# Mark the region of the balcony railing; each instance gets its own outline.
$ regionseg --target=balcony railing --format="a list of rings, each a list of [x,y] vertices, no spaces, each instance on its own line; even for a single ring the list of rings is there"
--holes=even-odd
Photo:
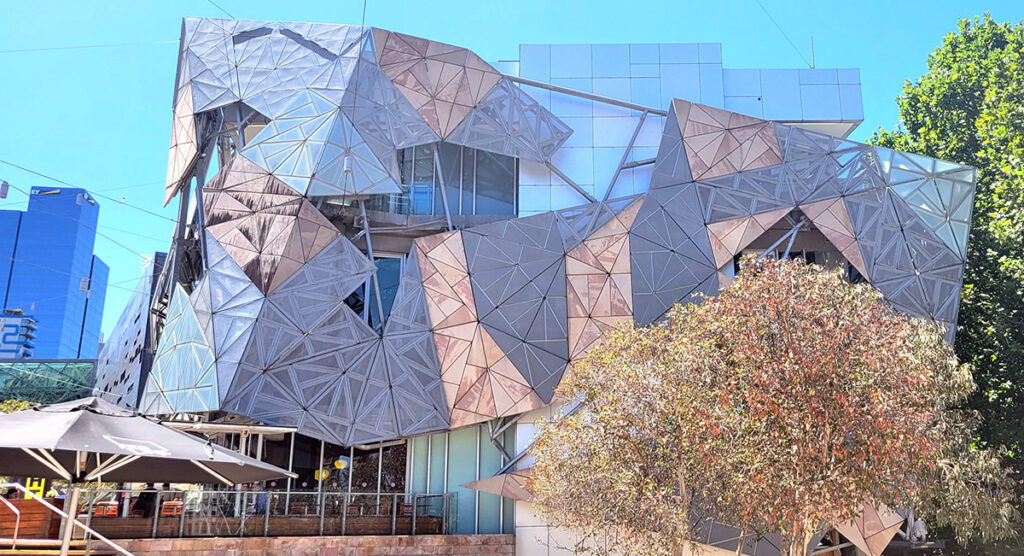
[[[114,539],[140,538],[286,536],[451,534],[454,522],[457,499],[454,494],[360,493],[304,491],[156,491],[156,504],[139,503],[141,490],[83,490],[82,520],[95,531]]]
[[[385,212],[402,215],[429,215],[433,213],[434,201],[432,197],[434,186],[427,184],[401,184],[401,192],[397,193],[370,195],[366,202],[366,210]]]

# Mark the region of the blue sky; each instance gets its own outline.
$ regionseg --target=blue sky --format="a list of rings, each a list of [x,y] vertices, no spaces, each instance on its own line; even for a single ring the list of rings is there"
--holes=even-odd
[[[802,52],[797,53],[754,0],[604,0],[434,1],[368,0],[365,23],[464,46],[492,61],[517,58],[519,43],[575,43],[722,42],[725,67],[807,67],[800,55],[810,59],[810,39],[813,35],[817,67],[860,67],[866,120],[851,138],[864,141],[876,127],[892,127],[898,118],[894,101],[904,82],[924,72],[928,54],[956,24],[956,20],[990,11],[997,20],[1018,21],[1024,18],[1024,3],[1018,1],[871,1],[853,2],[760,0]],[[227,17],[207,0],[91,1],[5,2],[0,20],[0,158],[172,218],[175,207],[161,208],[170,132],[170,106],[182,16]],[[103,327],[107,337],[141,273],[138,254],[167,249],[173,223],[103,198],[98,231],[117,241],[98,236],[96,251],[111,267]],[[363,1],[247,0],[214,0],[235,18],[360,24]],[[53,183],[45,179],[0,163],[0,177],[22,189]],[[12,190],[0,208],[25,208],[26,197]],[[88,48],[64,48],[111,44],[119,46]]]

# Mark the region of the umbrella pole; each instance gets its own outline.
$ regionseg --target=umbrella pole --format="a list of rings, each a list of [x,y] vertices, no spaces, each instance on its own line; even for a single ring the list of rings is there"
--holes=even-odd
[[[70,500],[66,506],[65,511],[68,516],[65,522],[65,527],[63,532],[60,556],[67,556],[69,552],[72,535],[75,526],[74,523],[77,517],[78,504],[80,489],[77,483],[73,483],[70,496]]]

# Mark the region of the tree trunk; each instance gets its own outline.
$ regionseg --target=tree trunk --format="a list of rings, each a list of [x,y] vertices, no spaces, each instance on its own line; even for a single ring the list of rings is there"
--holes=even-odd
[[[685,470],[681,465],[677,467],[676,478],[680,496],[680,503],[684,509],[684,515],[688,517],[689,503],[689,498],[686,486],[686,477]],[[686,534],[687,529],[683,523],[684,527],[677,534],[673,542],[672,553],[675,556],[683,556],[685,547],[689,540]]]
[[[747,534],[747,528],[748,527],[744,526],[739,537],[739,542],[734,556],[742,556],[743,552],[744,541]]]
[[[788,547],[783,547],[783,556],[809,556],[808,545],[814,537],[815,528],[809,524],[804,523],[795,525],[792,536]]]

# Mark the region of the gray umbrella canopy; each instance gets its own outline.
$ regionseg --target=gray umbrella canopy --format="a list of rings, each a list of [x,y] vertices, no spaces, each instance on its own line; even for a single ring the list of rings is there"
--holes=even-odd
[[[217,446],[205,440],[163,425],[139,414],[119,407],[96,397],[92,397],[56,404],[48,405],[0,416],[0,473],[5,475],[61,478],[74,482],[101,481],[124,482],[244,483],[294,476],[287,471]]]

